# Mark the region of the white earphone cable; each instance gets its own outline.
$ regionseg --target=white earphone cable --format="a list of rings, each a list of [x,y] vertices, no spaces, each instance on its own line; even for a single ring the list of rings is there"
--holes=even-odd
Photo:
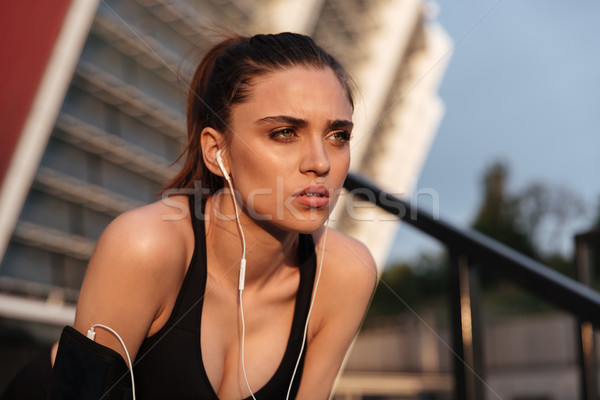
[[[240,310],[242,326],[241,352],[241,358],[242,370],[245,382],[248,390],[252,399],[256,400],[256,399],[250,387],[245,368],[245,324],[243,306],[242,296],[243,290],[239,290],[239,294]]]
[[[307,338],[307,333],[309,321],[315,301],[317,290],[320,280],[323,265],[324,255],[325,246],[327,237],[329,219],[327,219],[325,223],[325,230],[324,234],[320,260],[318,273],[317,274],[315,285],[311,301],[305,324],[302,343],[298,358],[296,362],[286,397],[286,400],[289,400],[289,398],[293,383],[305,346]]]
[[[126,346],[124,342],[117,332],[111,328],[105,325],[101,324],[93,324],[87,333],[87,337],[93,341],[95,340],[95,336],[96,334],[94,330],[97,327],[107,330],[117,337],[121,344],[126,354],[131,377],[132,387],[132,392],[133,400],[136,400],[135,388],[135,384],[133,372],[133,368],[130,356]]]
[[[245,283],[246,257],[246,244],[245,237],[242,226],[240,222],[239,215],[239,210],[236,198],[231,179],[224,166],[223,161],[221,155],[221,149],[219,149],[216,155],[219,166],[228,184],[231,194],[235,212],[237,225],[242,243],[242,256],[240,262],[240,271],[239,275],[238,286],[239,290],[243,290]]]
[[[245,321],[243,307],[243,292],[245,284],[246,256],[246,246],[245,237],[239,217],[239,210],[232,183],[230,178],[222,164],[222,161],[220,157],[220,151],[219,149],[218,158],[220,167],[228,184],[231,194],[236,216],[236,220],[242,243],[242,257],[240,261],[240,270],[238,283],[239,299],[242,328],[241,347],[241,360],[243,376],[248,390],[252,398],[256,400],[248,380],[245,367]]]

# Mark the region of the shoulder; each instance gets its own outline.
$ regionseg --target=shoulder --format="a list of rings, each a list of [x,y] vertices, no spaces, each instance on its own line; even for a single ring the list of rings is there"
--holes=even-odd
[[[160,201],[124,213],[111,222],[102,234],[97,243],[89,265],[86,280],[108,276],[150,285],[162,283],[162,287],[168,288],[170,283],[176,286],[183,277],[187,266],[186,261],[193,251],[193,232],[191,227],[188,206],[182,200],[178,200],[181,205],[186,205],[186,209],[173,211],[172,207]],[[180,219],[173,219],[176,214]]]
[[[377,267],[369,249],[360,241],[329,227],[326,234],[320,232],[315,238],[317,257],[320,260],[321,253],[325,245],[324,258],[324,266],[327,270],[327,274],[332,278],[339,280],[345,283],[355,282],[362,283],[367,287],[374,286],[377,279]]]
[[[342,318],[353,322],[353,329],[359,324],[369,303],[377,281],[377,268],[374,260],[368,248],[361,242],[333,229],[328,228],[327,236],[320,233],[314,234],[316,246],[317,265],[320,265],[322,252],[324,243],[323,263],[317,297],[321,299],[320,313],[320,321],[335,320]]]
[[[191,228],[187,203],[183,203],[183,199],[171,200],[172,204],[178,204],[183,208],[179,209],[160,201],[131,210],[121,215],[111,222],[99,239],[95,253],[117,248],[121,257],[129,257],[133,256],[148,260],[153,260],[166,258],[171,259],[173,255],[179,254],[188,247],[188,239],[191,233]]]

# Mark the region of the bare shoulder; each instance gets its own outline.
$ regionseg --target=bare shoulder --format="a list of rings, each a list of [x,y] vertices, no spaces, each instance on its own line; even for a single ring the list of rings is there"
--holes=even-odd
[[[325,256],[324,263],[330,273],[337,279],[342,279],[346,282],[349,280],[361,282],[374,285],[377,279],[377,267],[369,249],[360,241],[342,233],[334,229],[328,228],[327,237],[321,235],[317,238],[317,249],[319,256],[325,238]]]
[[[368,303],[377,282],[377,267],[369,249],[360,241],[333,229],[328,228],[327,236],[325,242],[325,247],[322,276],[322,286],[333,297],[328,295],[331,299],[336,298],[345,303],[351,302],[360,308]],[[322,247],[325,235],[315,235],[317,256],[319,263],[321,255]],[[331,304],[337,304],[334,300]]]
[[[151,303],[156,303],[156,307],[161,307],[172,292],[177,290],[185,274],[188,259],[193,251],[193,233],[189,220],[187,204],[180,198],[178,204],[186,207],[179,211],[160,201],[126,212],[118,217],[105,229],[97,243],[91,258],[82,287],[83,299],[88,294],[104,293],[109,296],[118,296],[135,292],[141,295],[145,292],[152,297]],[[173,215],[178,215],[179,219],[173,219]]]
[[[105,230],[98,241],[89,263],[79,297],[74,326],[82,333],[95,323],[103,323],[116,330],[126,343],[133,357],[145,336],[154,332],[164,323],[167,309],[173,304],[174,298],[185,275],[186,261],[193,251],[193,233],[189,220],[187,202],[183,199],[174,199],[181,207],[177,210],[161,201],[129,211],[116,218]],[[111,335],[98,334],[97,341],[114,349],[123,354],[120,346]],[[178,219],[165,217],[179,215]]]
[[[176,262],[185,257],[186,251],[190,245],[191,225],[190,227],[187,204],[181,199],[171,199],[170,205],[160,201],[128,211],[112,221],[103,233],[94,252],[94,257],[110,256],[117,253],[120,259],[128,260],[133,267],[138,266],[154,267],[159,268],[165,265],[162,261],[168,260]],[[179,205],[178,209],[175,205]]]
[[[314,234],[318,263],[320,263],[323,242],[325,242],[325,250],[323,254],[323,263],[315,308],[315,317],[309,329],[309,337],[313,337],[319,333],[333,329],[336,333],[330,333],[338,339],[343,336],[348,343],[356,332],[362,320],[376,285],[378,275],[375,262],[368,248],[361,242],[333,229],[328,229],[326,240],[325,235],[320,232]]]

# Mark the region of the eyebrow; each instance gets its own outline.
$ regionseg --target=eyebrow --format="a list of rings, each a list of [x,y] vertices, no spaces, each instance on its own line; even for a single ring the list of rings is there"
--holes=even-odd
[[[345,120],[336,120],[332,121],[328,121],[328,129],[331,130],[336,130],[343,129],[349,131],[353,129],[354,125],[351,121]]]
[[[262,118],[256,121],[257,124],[282,124],[297,127],[304,127],[308,125],[308,121],[302,119],[284,115],[279,115],[275,116],[270,116]],[[341,129],[352,130],[354,125],[351,121],[345,120],[329,120],[327,126],[328,130],[334,130]]]
[[[270,116],[260,119],[255,122],[258,124],[281,124],[298,127],[304,127],[308,125],[308,123],[306,120],[284,115],[280,115],[276,116]]]

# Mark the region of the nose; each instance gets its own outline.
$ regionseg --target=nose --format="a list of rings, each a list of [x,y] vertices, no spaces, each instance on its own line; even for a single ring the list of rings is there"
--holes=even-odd
[[[302,173],[313,173],[317,176],[323,176],[328,174],[330,170],[330,164],[329,159],[325,145],[320,137],[319,139],[311,141],[310,143],[303,152],[300,164],[300,169]]]

